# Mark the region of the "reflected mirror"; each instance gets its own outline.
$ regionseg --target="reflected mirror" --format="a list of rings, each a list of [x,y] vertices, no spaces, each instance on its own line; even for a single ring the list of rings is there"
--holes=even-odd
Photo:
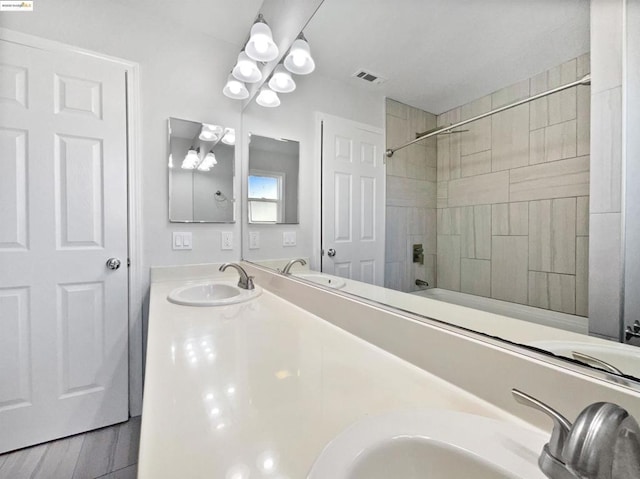
[[[356,0],[325,0],[304,30],[317,66],[314,74],[295,78],[298,87],[294,93],[281,95],[282,106],[268,112],[252,103],[243,113],[243,124],[267,124],[284,136],[293,129],[303,145],[314,144],[313,168],[300,178],[310,185],[311,203],[299,211],[302,219],[310,218],[311,238],[292,253],[283,248],[260,257],[259,250],[242,250],[245,259],[281,269],[292,257],[306,257],[308,265],[294,264],[291,273],[329,287],[340,283],[340,290],[428,317],[579,361],[587,365],[640,378],[639,340],[627,334],[628,344],[621,344],[622,318],[619,295],[601,296],[617,285],[622,272],[603,288],[589,288],[589,270],[597,264],[615,266],[607,257],[615,257],[620,243],[608,239],[621,233],[594,227],[590,206],[592,191],[604,189],[611,177],[591,174],[593,138],[602,134],[603,124],[591,125],[591,88],[587,82],[576,83],[591,73],[589,1],[535,2],[488,2],[404,1],[394,4]],[[592,266],[589,244],[596,240],[603,248]],[[418,136],[440,129],[429,138],[404,147]],[[385,159],[384,149],[396,150]],[[610,171],[605,163],[598,171]],[[517,106],[496,112],[519,101]]]
[[[169,142],[168,148],[169,198],[169,218],[170,222],[190,223],[194,222],[205,223],[234,223],[234,194],[233,189],[235,146],[235,133],[233,129],[217,125],[201,123],[173,118],[168,119]]]
[[[249,223],[260,224],[298,224],[298,184],[299,162],[299,142],[280,138],[270,138],[249,133],[249,161],[247,181],[247,217]]]

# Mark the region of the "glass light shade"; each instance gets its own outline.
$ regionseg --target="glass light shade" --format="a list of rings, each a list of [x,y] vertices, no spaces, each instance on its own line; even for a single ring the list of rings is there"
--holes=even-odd
[[[198,167],[198,170],[203,171],[210,171],[210,169],[214,167],[213,166],[217,164],[217,161],[213,151],[210,151],[205,157],[202,162]]]
[[[221,126],[208,124],[203,123],[202,126],[201,131],[199,135],[199,139],[203,141],[218,141],[223,133],[224,130]]]
[[[227,82],[223,90],[224,95],[230,98],[235,99],[244,99],[248,98],[249,94],[248,90],[243,82],[238,80],[231,74],[228,77]]]
[[[276,107],[280,105],[280,100],[276,92],[267,87],[262,87],[256,101],[260,106],[267,107]]]
[[[191,148],[188,152],[183,161],[181,167],[183,169],[195,169],[199,162],[199,149],[195,149]]]
[[[269,87],[276,92],[283,93],[287,93],[291,92],[295,90],[296,86],[295,82],[291,76],[291,74],[285,69],[283,65],[278,65],[275,70],[269,82]]]
[[[221,140],[224,143],[228,145],[235,145],[236,138],[235,133],[235,129],[231,128],[227,128]]]
[[[271,29],[266,23],[258,22],[252,26],[251,31],[250,38],[245,48],[246,53],[251,59],[262,62],[268,62],[277,58],[279,53],[278,47],[273,41]]]
[[[315,67],[315,63],[310,53],[310,49],[306,40],[298,38],[300,39],[295,40],[287,56],[284,61],[284,65],[286,69],[295,74],[302,75],[308,74],[314,71]]]
[[[255,61],[250,58],[245,51],[244,51],[239,54],[237,62],[232,71],[233,76],[238,80],[249,83],[256,83],[262,79],[262,75],[255,62]]]

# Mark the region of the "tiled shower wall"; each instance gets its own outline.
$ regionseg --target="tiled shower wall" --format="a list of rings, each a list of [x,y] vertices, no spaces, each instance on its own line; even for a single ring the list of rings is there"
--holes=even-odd
[[[437,136],[437,287],[584,316],[588,315],[588,260],[590,87],[578,86],[460,127],[468,132]],[[437,125],[442,126],[460,121],[580,78],[589,72],[589,58],[587,54],[526,80],[437,116]],[[387,222],[394,221],[388,210]]]
[[[415,279],[421,279],[428,282],[430,286],[435,286],[436,250],[436,141],[434,137],[396,152],[387,162],[385,281],[385,287],[403,291],[412,291],[418,289],[415,285]],[[417,134],[436,127],[436,116],[432,114],[389,99],[386,100],[386,148],[392,148],[403,144],[415,138]],[[412,263],[412,244],[423,244],[424,264]]]

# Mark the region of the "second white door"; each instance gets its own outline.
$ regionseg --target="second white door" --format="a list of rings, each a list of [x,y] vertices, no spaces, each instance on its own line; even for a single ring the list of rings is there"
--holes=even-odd
[[[381,129],[328,115],[321,115],[322,144],[322,271],[339,276],[384,286],[385,186],[384,137]]]

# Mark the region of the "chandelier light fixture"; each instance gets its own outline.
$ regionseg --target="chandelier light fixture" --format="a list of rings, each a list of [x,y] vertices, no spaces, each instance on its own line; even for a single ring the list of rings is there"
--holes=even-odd
[[[223,90],[224,95],[230,98],[242,100],[248,98],[249,94],[245,84],[241,81],[237,79],[231,74],[228,75],[227,82]]]
[[[243,100],[249,98],[250,94],[249,90],[245,84],[253,84],[263,81],[263,65],[278,59],[280,54],[279,48],[274,41],[272,31],[262,15],[260,13],[251,28],[249,37],[238,56],[237,61],[230,74],[223,89],[224,95],[232,99]],[[278,107],[281,103],[278,94],[293,92],[296,88],[296,83],[292,74],[299,75],[307,75],[315,70],[315,62],[311,55],[308,42],[301,31],[284,58],[280,57],[280,62],[261,85],[256,101],[262,107]],[[223,142],[232,146],[235,142],[235,131],[228,129],[221,133]]]
[[[276,92],[281,93],[288,93],[294,91],[296,87],[295,81],[293,79],[291,75],[285,68],[281,63],[276,68],[271,77],[268,84],[271,89]]]
[[[199,155],[200,151],[200,148],[195,148],[192,146],[188,151],[182,163],[181,168],[191,170],[195,169],[198,165],[200,161]]]
[[[259,82],[262,78],[262,74],[254,60],[249,57],[245,51],[240,52],[240,53],[236,64],[232,71],[233,76],[238,80],[248,83],[254,83]]]
[[[270,28],[264,20],[264,19],[261,13],[251,29],[250,37],[245,48],[247,55],[253,60],[261,62],[267,62],[275,60],[279,54],[279,50],[272,37],[272,33]]]
[[[256,102],[261,106],[270,108],[279,106],[281,103],[277,93],[271,89],[267,86],[263,86],[260,91],[257,97]]]
[[[227,128],[221,140],[224,143],[228,145],[235,145],[236,137],[235,133],[235,129],[231,128]]]
[[[292,45],[289,52],[284,61],[284,67],[292,73],[299,75],[305,75],[314,71],[315,67],[315,63],[311,55],[309,45],[302,32],[298,37]]]
[[[217,163],[217,161],[214,153],[212,149],[211,151],[209,151],[200,164],[197,168],[200,171],[210,171]]]

